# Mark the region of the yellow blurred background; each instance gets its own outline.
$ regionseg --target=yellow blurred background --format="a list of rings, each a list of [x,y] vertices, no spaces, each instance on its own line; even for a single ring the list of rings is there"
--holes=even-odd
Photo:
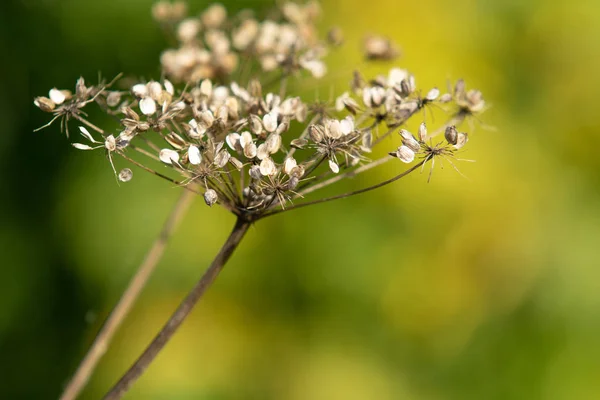
[[[289,399],[293,400],[600,399],[600,176],[598,98],[600,91],[600,5],[597,1],[381,0],[324,0],[323,31],[336,24],[345,31],[346,45],[329,57],[329,76],[318,85],[300,82],[291,88],[326,99],[345,90],[355,67],[368,76],[386,72],[392,65],[410,69],[424,90],[463,77],[469,87],[481,89],[491,108],[469,127],[470,140],[464,155],[477,163],[458,163],[467,180],[448,167],[436,170],[429,184],[426,174],[414,174],[377,192],[272,217],[253,227],[219,279],[170,344],[125,398],[130,399]],[[159,78],[158,57],[166,43],[150,15],[151,1],[11,0],[0,5],[0,51],[4,55],[0,102],[0,178],[2,182],[0,240],[4,256],[0,270],[0,399],[55,399],[120,294],[181,190],[136,169],[134,181],[117,187],[103,157],[74,152],[56,127],[32,133],[47,117],[33,107],[32,99],[53,87],[71,87],[80,74],[93,81],[99,71],[110,77],[121,71],[147,78]],[[234,223],[225,210],[206,207],[200,198],[182,223],[156,273],[81,398],[98,399],[142,351],[210,261]],[[392,64],[364,65],[359,45],[367,32],[387,35],[401,45],[403,56]],[[377,172],[327,191],[335,194],[392,176],[399,166],[391,163]],[[271,2],[243,1],[231,3],[232,9],[269,7]],[[199,12],[207,3],[190,1],[190,9]],[[444,115],[436,112],[434,125],[444,123]]]

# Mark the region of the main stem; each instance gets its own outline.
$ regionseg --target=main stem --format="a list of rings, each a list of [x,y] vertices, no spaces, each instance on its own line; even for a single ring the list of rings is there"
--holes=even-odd
[[[239,217],[232,231],[215,258],[200,279],[180,304],[178,308],[138,359],[104,397],[103,400],[115,400],[120,399],[144,372],[159,353],[169,341],[190,313],[195,305],[201,298],[208,288],[214,281],[241,241],[252,223]]]
[[[165,222],[160,232],[128,286],[97,335],[94,341],[61,396],[59,400],[75,400],[85,386],[100,360],[105,353],[115,333],[131,309],[155,268],[162,257],[168,241],[179,222],[188,209],[191,202],[196,196],[193,192],[184,190],[181,194],[171,213]]]

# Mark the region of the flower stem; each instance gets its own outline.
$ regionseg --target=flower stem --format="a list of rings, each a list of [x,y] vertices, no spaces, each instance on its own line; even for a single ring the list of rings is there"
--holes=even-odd
[[[167,322],[141,355],[122,377],[104,397],[103,400],[116,400],[121,398],[144,372],[160,352],[171,339],[177,330],[189,315],[195,305],[201,298],[208,288],[214,281],[224,266],[240,243],[252,223],[245,218],[238,218],[229,236],[207,270],[181,303],[177,309],[171,316]]]
[[[308,206],[322,203],[340,199],[356,195],[380,188],[396,181],[416,170],[428,161],[425,159],[407,170],[394,177],[375,185],[370,186],[365,188],[350,192],[334,196],[298,204],[283,209],[277,209],[260,216],[263,218],[281,213]]]
[[[192,200],[197,196],[193,192],[184,190],[176,203],[158,235],[135,274],[116,305],[102,327],[88,351],[61,396],[59,400],[74,400],[83,390],[99,361],[105,353],[114,335],[131,309],[164,253],[167,243],[179,222],[188,209]]]

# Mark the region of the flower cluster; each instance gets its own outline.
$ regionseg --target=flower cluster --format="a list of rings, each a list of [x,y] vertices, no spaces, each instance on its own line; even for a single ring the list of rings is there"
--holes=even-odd
[[[302,5],[290,2],[283,4],[275,18],[258,21],[247,9],[228,20],[226,8],[219,4],[212,5],[198,17],[184,18],[185,9],[162,1],[154,6],[154,16],[160,22],[172,27],[180,47],[166,50],[161,57],[161,64],[166,75],[175,82],[184,82],[227,77],[235,70],[242,59],[247,63],[257,62],[264,72],[281,69],[288,74],[305,69],[318,79],[326,73],[325,65],[321,59],[327,51],[325,44],[318,41],[314,23],[320,12],[319,3],[313,2]],[[181,9],[178,13],[174,8]]]
[[[283,83],[277,92],[269,91],[259,73],[244,81],[232,80],[241,56],[254,60],[266,71],[278,70],[284,79],[303,68],[316,77],[324,75],[325,67],[321,59],[327,49],[317,38],[313,22],[319,11],[317,3],[286,3],[281,6],[275,19],[257,21],[246,11],[229,19],[223,5],[212,5],[197,17],[185,17],[186,7],[179,3],[158,2],[152,10],[157,21],[175,30],[181,47],[165,51],[160,58],[166,79],[139,83],[127,88],[114,89],[115,81],[87,87],[82,77],[77,81],[75,95],[65,90],[51,89],[48,97],[36,97],[35,104],[42,110],[54,114],[54,120],[64,115],[65,121],[72,117],[80,122],[79,130],[86,143],[72,143],[79,150],[102,149],[107,155],[116,176],[123,182],[130,181],[133,173],[128,167],[118,173],[114,165],[116,155],[145,170],[202,194],[207,205],[218,203],[237,215],[264,216],[290,206],[292,202],[317,189],[395,159],[408,163],[418,160],[421,165],[440,157],[449,159],[467,143],[467,134],[456,131],[456,115],[462,119],[484,110],[485,104],[480,91],[467,89],[461,79],[452,93],[442,94],[437,87],[422,92],[418,87],[414,76],[405,69],[393,68],[387,73],[366,81],[359,72],[355,72],[349,89],[329,104],[308,101],[286,93]],[[434,145],[423,122],[416,137],[401,127],[431,103],[446,108],[453,105],[458,110],[450,121],[436,132],[444,132],[445,141]],[[88,121],[82,108],[93,101],[120,121],[120,128],[112,132],[100,128]],[[367,59],[389,59],[397,55],[397,49],[386,39],[371,36],[365,43]],[[401,146],[381,159],[371,160],[375,147],[396,130],[400,133]],[[341,33],[333,30],[329,42],[341,42]]]

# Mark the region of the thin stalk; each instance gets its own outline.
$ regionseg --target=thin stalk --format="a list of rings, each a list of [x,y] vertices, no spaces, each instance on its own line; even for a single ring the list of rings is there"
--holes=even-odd
[[[172,338],[177,330],[189,315],[195,305],[202,297],[208,288],[214,281],[224,266],[240,243],[252,223],[247,220],[239,217],[230,234],[217,255],[212,262],[209,267],[159,332],[141,355],[123,376],[103,398],[105,400],[116,400],[121,398],[145,371],[159,353]]]
[[[354,191],[330,197],[299,204],[293,205],[284,209],[278,209],[267,213],[260,217],[262,218],[304,207],[349,197],[377,189],[392,183],[400,179],[414,171],[423,165],[429,159],[425,159],[402,173],[394,177],[375,185]]]
[[[304,190],[299,193],[301,197],[327,186],[335,183],[341,180],[348,178],[353,177],[361,173],[381,165],[389,161],[395,159],[390,156],[386,156],[377,160],[350,171],[336,175],[326,180],[308,187]]]
[[[168,241],[195,197],[195,193],[183,190],[162,228],[138,269],[116,305],[105,322],[95,339],[61,396],[59,400],[75,400],[84,388],[98,363],[107,350],[114,335],[131,309],[163,255]]]

